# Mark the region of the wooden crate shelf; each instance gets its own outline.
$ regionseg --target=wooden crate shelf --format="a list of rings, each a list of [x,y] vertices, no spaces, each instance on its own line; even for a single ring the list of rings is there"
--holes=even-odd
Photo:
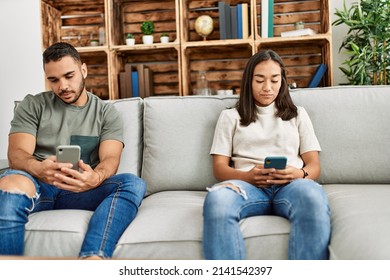
[[[110,99],[109,83],[108,74],[108,65],[107,56],[106,52],[102,51],[98,52],[95,51],[90,53],[86,52],[81,52],[80,55],[83,62],[87,64],[88,74],[86,81],[86,86],[87,90],[93,93],[103,99],[106,100]]]
[[[179,15],[179,11],[178,2],[174,0],[165,0],[161,1],[113,1],[112,16],[112,27],[113,35],[111,45],[125,45],[125,37],[126,33],[132,33],[136,40],[136,44],[142,44],[142,35],[140,27],[143,21],[150,20],[154,22],[155,29],[153,34],[155,43],[160,42],[160,35],[163,33],[168,33],[171,42],[175,42],[178,38],[179,23],[178,19]]]
[[[76,47],[90,46],[91,40],[99,40],[99,27],[103,27],[105,31],[103,32],[107,35],[107,31],[105,27],[105,9],[104,0],[89,1],[55,0],[41,0],[42,20],[42,25],[44,30],[43,35],[43,46],[47,47],[55,42],[62,41],[70,43]]]
[[[283,44],[277,41],[268,40],[259,44],[257,48],[257,52],[263,49],[272,49],[278,53],[282,58],[286,67],[286,74],[288,79],[288,83],[296,83],[297,87],[307,87],[319,64],[323,63],[328,65],[332,64],[330,60],[331,56],[329,42],[324,38],[317,36],[309,39],[295,38],[291,38]],[[331,83],[332,79],[331,71],[327,71],[324,78],[319,86],[326,86]]]
[[[195,0],[193,1],[183,1],[182,6],[182,42],[188,42],[201,41],[204,39],[199,35],[198,35],[195,29],[195,22],[198,17],[202,15],[209,15],[213,20],[214,31],[207,37],[207,41],[220,40],[220,30],[219,19],[218,0]],[[231,5],[236,5],[240,3],[248,3],[249,6],[251,1],[244,1],[227,0],[223,1]]]
[[[179,67],[179,52],[174,48],[165,48],[163,49],[142,49],[127,51],[121,51],[118,58],[119,67],[121,71],[125,71],[125,65],[128,63],[135,65],[141,64],[153,71],[153,95],[157,96],[166,95],[179,95],[181,85],[180,78],[181,75]]]
[[[199,71],[206,71],[209,86],[213,91],[217,91],[219,89],[233,89],[234,92],[238,94],[240,90],[240,82],[242,77],[242,73],[248,59],[252,54],[252,49],[251,45],[246,44],[242,44],[231,48],[227,52],[226,46],[215,46],[193,47],[189,47],[184,50],[183,55],[185,61],[183,61],[184,69],[188,69],[188,71],[183,70],[186,77],[182,80],[186,82],[183,86],[184,95],[192,94],[194,88],[195,88],[197,79],[199,75]]]
[[[153,71],[153,95],[192,95],[200,70],[205,70],[211,88],[215,91],[219,89],[232,89],[238,94],[243,70],[250,56],[262,49],[272,49],[278,52],[285,61],[289,83],[295,82],[298,87],[306,87],[319,64],[324,63],[329,67],[320,86],[333,86],[332,59],[332,43],[329,0],[274,0],[273,30],[275,35],[268,39],[261,36],[261,0],[223,0],[232,7],[240,3],[247,3],[249,8],[249,38],[220,40],[220,34],[218,0],[164,0],[160,1],[120,0],[41,0],[43,39],[44,48],[58,41],[66,41],[76,46],[89,70],[87,88],[104,99],[120,99],[119,75],[127,63],[145,65]],[[205,41],[195,30],[195,20],[201,15],[208,15],[212,17],[215,29]],[[280,36],[281,32],[293,30],[298,21],[303,21],[305,27],[311,28],[318,34],[311,36],[287,38]],[[142,44],[140,24],[146,20],[153,20],[155,25],[154,44],[150,45]],[[97,39],[100,26],[105,27],[106,43],[101,46],[90,46],[90,40]],[[125,41],[125,33],[132,33],[137,41],[135,46],[126,46]],[[168,33],[171,41],[166,44],[159,43],[161,33]]]
[[[295,29],[295,23],[299,22],[303,22],[305,28],[310,28],[319,34],[324,34],[330,32],[329,20],[330,22],[329,7],[328,0],[299,0],[295,1],[287,0],[274,0],[274,14],[273,18],[274,26],[274,37],[280,37],[281,32],[293,30]],[[256,28],[256,39],[261,39],[261,0],[256,0],[256,19],[255,24]]]

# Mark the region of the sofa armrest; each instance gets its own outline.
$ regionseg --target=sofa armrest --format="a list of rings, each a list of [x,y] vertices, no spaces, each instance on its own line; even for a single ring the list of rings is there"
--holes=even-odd
[[[0,159],[0,174],[4,172],[5,170],[9,168],[8,160],[6,159]]]

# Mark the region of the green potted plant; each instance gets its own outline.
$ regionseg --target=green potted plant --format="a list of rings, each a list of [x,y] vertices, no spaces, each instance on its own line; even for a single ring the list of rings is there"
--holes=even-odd
[[[153,44],[154,22],[153,24],[153,21],[148,20],[143,22],[142,23],[140,27],[141,28],[141,32],[144,34],[142,38],[144,44]]]
[[[126,45],[135,45],[135,39],[133,35],[134,34],[128,33],[126,35]]]
[[[165,32],[161,34],[160,37],[160,42],[163,43],[168,43],[169,41],[169,37],[168,33],[165,33]]]
[[[344,48],[351,57],[342,63],[345,67],[341,66],[340,69],[346,76],[350,84],[355,85],[370,85],[389,84],[390,76],[390,27],[389,23],[390,13],[390,0],[359,0],[361,1],[352,3],[351,7],[347,8],[345,2],[342,10],[336,9],[335,15],[338,17],[332,24],[337,25],[344,24],[348,26],[349,30],[340,47],[340,51]]]

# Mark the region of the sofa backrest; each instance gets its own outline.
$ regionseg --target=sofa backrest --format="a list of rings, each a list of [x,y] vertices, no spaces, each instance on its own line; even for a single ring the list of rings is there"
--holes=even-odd
[[[216,123],[220,113],[225,108],[234,106],[237,101],[237,97],[199,96],[188,96],[184,97],[152,97],[144,99],[144,146],[142,176],[147,182],[147,194],[165,190],[202,190],[216,182],[213,175],[211,158],[209,154]]]
[[[130,172],[138,176],[142,175],[141,174],[142,154],[143,144],[143,140],[142,136],[143,128],[142,121],[143,123],[143,100],[140,98],[131,98],[127,99],[122,99],[116,100],[112,102],[121,115],[122,117],[124,129],[124,141],[125,145],[122,154],[120,164],[118,168],[118,173],[126,173]]]
[[[177,97],[151,97],[144,99],[130,99],[114,101],[115,106],[119,109],[124,119],[125,133],[125,148],[118,172],[132,172],[143,177],[147,181],[148,194],[165,190],[202,190],[216,182],[212,172],[212,161],[209,153],[217,120],[221,111],[228,107],[233,107],[238,100],[238,96],[193,96]],[[299,89],[290,92],[295,104],[305,107],[311,119],[322,149],[320,154],[321,166],[321,175],[319,182],[323,184],[342,183],[351,183],[374,184],[390,182],[390,155],[388,146],[390,142],[390,132],[388,125],[390,118],[390,86],[343,86],[327,88]]]
[[[321,175],[319,182],[323,184],[340,183],[377,184],[390,182],[390,107],[390,86],[340,86],[335,87],[308,89],[300,89],[292,91],[292,97],[296,105],[304,106],[311,119],[322,149],[320,154],[321,166]]]

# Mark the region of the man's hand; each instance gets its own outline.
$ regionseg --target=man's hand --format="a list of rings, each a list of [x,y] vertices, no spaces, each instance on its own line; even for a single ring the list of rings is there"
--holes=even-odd
[[[35,176],[39,178],[42,181],[46,183],[51,184],[56,180],[55,175],[55,174],[59,172],[61,168],[71,168],[73,164],[67,163],[62,163],[56,162],[56,157],[54,156],[50,156],[44,160],[40,162],[34,159],[30,159],[30,166],[34,171]]]
[[[80,172],[72,169],[71,166],[62,167],[54,173],[54,181],[51,183],[55,186],[61,189],[70,191],[75,192],[83,192],[98,187],[100,184],[100,177],[99,173],[94,171],[89,165],[84,163],[80,159],[79,164]]]

